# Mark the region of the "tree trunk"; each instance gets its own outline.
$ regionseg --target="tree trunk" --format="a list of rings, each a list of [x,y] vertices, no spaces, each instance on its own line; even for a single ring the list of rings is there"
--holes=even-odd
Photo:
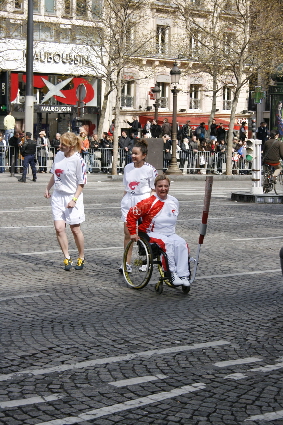
[[[97,131],[98,139],[102,138],[102,136],[104,125],[106,112],[107,108],[108,100],[110,89],[110,84],[109,79],[106,79],[105,90],[105,94],[104,94],[102,106],[101,111],[98,128]]]
[[[121,93],[121,71],[118,71],[117,75],[116,88],[116,92],[115,113],[115,124],[113,138],[113,154],[112,171],[112,175],[117,175],[118,153],[118,139],[120,131],[120,126],[119,122],[120,118]]]
[[[226,165],[226,174],[228,175],[232,175],[232,148],[234,133],[233,135],[234,130],[234,126],[236,111],[237,106],[239,98],[240,89],[241,88],[237,87],[233,98],[231,110],[230,120],[228,134],[227,148]]]

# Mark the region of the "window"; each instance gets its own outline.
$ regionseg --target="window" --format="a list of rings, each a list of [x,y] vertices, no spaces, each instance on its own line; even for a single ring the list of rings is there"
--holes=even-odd
[[[168,104],[169,104],[168,100],[169,90],[169,85],[168,83],[160,82],[159,85],[160,89],[160,93],[159,106],[161,108],[168,108]]]
[[[0,0],[0,10],[6,10],[6,6],[7,4],[6,0]]]
[[[223,110],[231,110],[232,100],[232,88],[228,86],[224,86],[223,89]]]
[[[21,10],[23,5],[23,4],[22,0],[15,0],[14,4],[14,8],[17,10]]]
[[[201,109],[201,96],[200,98],[201,92],[201,85],[193,84],[191,84],[190,87],[190,100],[189,109]]]
[[[33,0],[33,10],[34,12],[38,12],[39,10],[39,1],[37,0]]]
[[[223,34],[223,52],[226,54],[231,54],[233,49],[234,41],[234,37],[235,37],[234,33],[228,32]]]
[[[0,28],[0,38],[4,38],[6,35],[6,23],[5,21],[1,21]]]
[[[101,15],[102,9],[102,0],[92,0],[92,15],[98,17]]]
[[[64,15],[66,16],[70,16],[72,12],[71,1],[72,0],[65,0],[64,3]]]
[[[87,5],[86,0],[77,0],[76,5],[76,14],[79,16],[85,16],[87,12]]]
[[[23,30],[23,26],[22,23],[16,22],[13,20],[14,21],[10,21],[8,25],[9,25],[9,36],[12,38],[20,39],[24,38]]]
[[[55,14],[55,0],[45,0],[45,13],[48,14]]]
[[[76,43],[79,44],[85,44],[87,41],[89,36],[87,30],[87,28],[79,27],[78,28],[77,26],[75,35],[76,39]]]
[[[190,46],[189,44],[190,52],[191,57],[194,57],[198,55],[199,49],[199,36],[197,32],[198,31],[193,31],[190,36],[190,41],[189,39]]]
[[[134,107],[134,81],[132,80],[130,81],[125,81],[123,82],[123,86],[121,92],[121,107],[125,107],[132,108]]]
[[[49,25],[41,23],[35,23],[34,26],[34,40],[49,41],[54,41],[54,31],[52,25]]]
[[[168,52],[169,36],[169,27],[165,25],[157,25],[156,36],[156,52],[159,54],[163,54]]]
[[[68,43],[71,42],[71,29],[69,28],[60,28],[59,37],[60,42],[64,43]]]

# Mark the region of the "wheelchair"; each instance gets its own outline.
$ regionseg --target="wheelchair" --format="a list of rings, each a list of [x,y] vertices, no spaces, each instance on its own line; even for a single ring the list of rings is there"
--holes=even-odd
[[[188,294],[190,290],[190,286],[176,286],[172,283],[170,270],[169,270],[167,254],[155,243],[149,243],[144,233],[137,242],[131,240],[125,248],[123,259],[123,274],[126,281],[129,286],[134,289],[143,289],[149,282],[153,272],[154,265],[157,266],[159,273],[159,279],[155,286],[155,291],[160,295],[163,291],[163,284],[165,284],[172,288],[179,288],[181,287],[184,294]],[[188,268],[190,271],[192,263],[195,263],[194,277],[196,272],[196,260],[192,258],[188,258]],[[132,270],[130,273],[127,269],[127,257],[129,253],[131,256],[131,266]],[[192,282],[190,272],[189,281]]]

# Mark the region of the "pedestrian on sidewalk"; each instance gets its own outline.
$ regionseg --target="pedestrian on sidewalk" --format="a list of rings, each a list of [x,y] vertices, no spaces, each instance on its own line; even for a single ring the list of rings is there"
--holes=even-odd
[[[79,224],[85,221],[83,198],[83,189],[86,182],[86,166],[84,160],[80,155],[81,147],[81,139],[73,133],[67,132],[62,135],[60,139],[60,150],[56,155],[51,170],[53,174],[46,188],[44,196],[47,198],[51,198],[50,189],[54,186],[51,202],[54,225],[58,242],[65,257],[64,262],[65,270],[69,271],[72,268],[73,262],[69,254],[66,230],[66,224],[69,224],[77,247],[79,256],[75,268],[77,270],[82,270],[84,266],[84,237]]]
[[[21,154],[24,158],[23,163],[23,171],[22,178],[17,181],[25,183],[26,181],[27,170],[29,165],[31,166],[33,177],[33,182],[36,182],[37,178],[36,173],[35,158],[37,143],[36,141],[31,139],[32,135],[30,132],[26,132],[26,141],[22,144],[20,148]]]

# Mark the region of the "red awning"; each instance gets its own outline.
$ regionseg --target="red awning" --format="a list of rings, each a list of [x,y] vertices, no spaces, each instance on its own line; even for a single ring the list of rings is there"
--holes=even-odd
[[[190,123],[190,126],[194,129],[198,126],[199,126],[201,122],[205,122],[205,126],[207,130],[208,128],[208,123],[209,115],[177,115],[177,120],[178,124],[183,126],[189,119]],[[146,123],[147,119],[148,120],[152,121],[154,118],[154,113],[151,114],[153,115],[143,115],[143,114],[139,116],[139,120],[143,128]],[[170,124],[172,124],[172,115],[164,115],[160,114],[159,116],[158,114],[158,124],[162,125],[164,118],[167,118]],[[229,129],[229,121],[218,117],[215,118],[216,124],[218,124],[222,123],[225,129]],[[235,124],[234,128],[239,130],[240,126],[240,125]]]

